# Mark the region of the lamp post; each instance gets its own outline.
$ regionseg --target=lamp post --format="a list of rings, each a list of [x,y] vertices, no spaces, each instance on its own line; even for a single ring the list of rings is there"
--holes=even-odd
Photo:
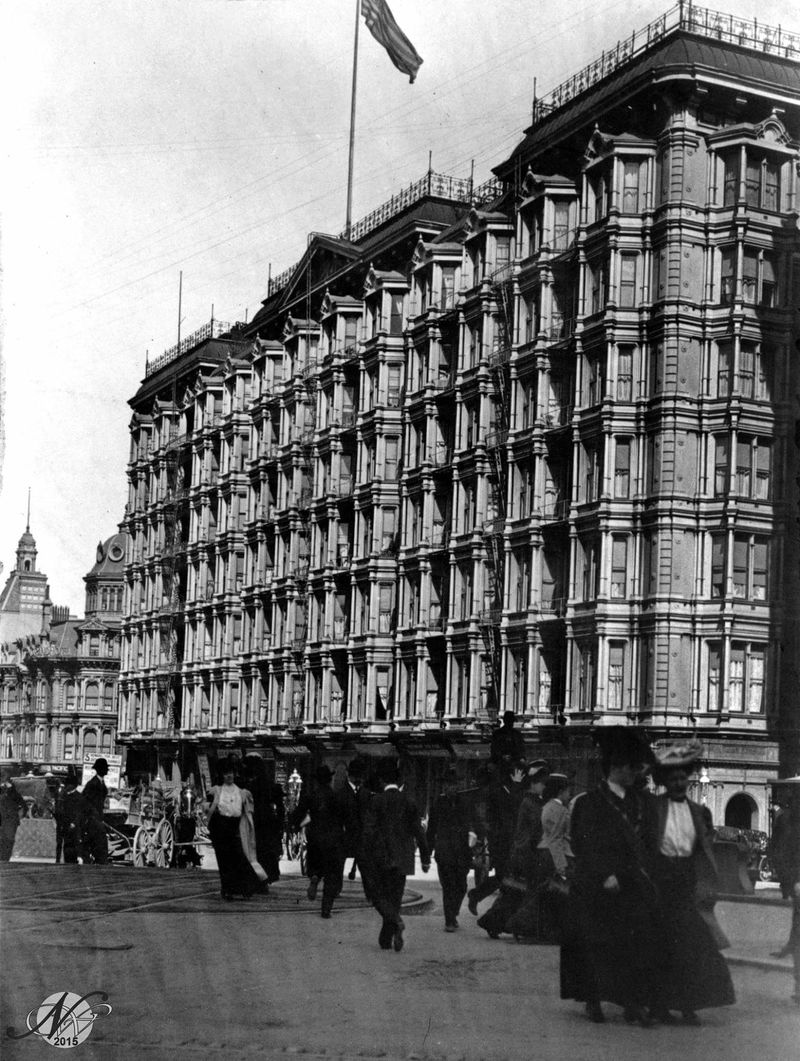
[[[698,779],[700,787],[701,804],[704,806],[708,806],[708,793],[710,782],[707,766],[703,765],[700,770],[699,778]]]

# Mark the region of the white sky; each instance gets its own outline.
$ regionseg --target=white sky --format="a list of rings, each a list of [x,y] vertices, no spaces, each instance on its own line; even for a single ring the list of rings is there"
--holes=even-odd
[[[0,449],[0,586],[13,566],[15,546],[24,528],[28,485],[32,487],[31,526],[54,601],[83,613],[83,575],[93,564],[96,542],[115,532],[126,498],[129,406],[144,371],[146,349],[153,358],[176,341],[179,270],[183,270],[183,336],[214,317],[229,321],[252,317],[265,295],[269,262],[275,275],[301,257],[309,230],[339,232],[344,225],[354,0],[0,0],[2,280],[2,338],[5,367],[4,452]],[[361,24],[354,219],[360,218],[427,170],[429,149],[436,171],[468,177],[472,158],[478,182],[511,151],[529,120],[534,76],[541,96],[626,35],[659,16],[671,5],[663,0],[612,0],[604,5],[575,0],[389,0],[395,17],[425,61],[412,86]],[[790,0],[723,0],[724,11],[797,30],[800,17]]]

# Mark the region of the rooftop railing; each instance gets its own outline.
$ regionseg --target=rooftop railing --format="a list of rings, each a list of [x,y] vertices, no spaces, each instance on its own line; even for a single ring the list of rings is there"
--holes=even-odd
[[[182,354],[205,340],[218,337],[230,331],[232,327],[230,323],[216,320],[212,318],[209,322],[168,349],[161,355],[152,361],[147,363],[145,376],[148,377],[176,359]]]
[[[755,50],[765,54],[800,60],[800,34],[787,32],[781,28],[760,24],[756,19],[748,20],[682,1],[642,29],[637,30],[558,86],[545,96],[535,101],[533,119],[535,125],[548,115],[645,52],[658,43],[670,33],[681,30]]]
[[[360,220],[352,225],[349,232],[343,231],[338,238],[356,242],[425,197],[437,196],[461,203],[480,206],[495,199],[502,193],[503,183],[496,178],[490,178],[478,186],[469,178],[460,178],[428,171],[424,177],[414,182]],[[293,275],[298,263],[269,279],[267,297],[284,288]]]

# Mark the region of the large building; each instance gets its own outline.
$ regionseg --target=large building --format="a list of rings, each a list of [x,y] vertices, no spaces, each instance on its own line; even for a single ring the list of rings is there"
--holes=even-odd
[[[85,756],[116,753],[117,687],[120,657],[120,633],[124,586],[123,573],[128,536],[121,532],[98,544],[95,564],[84,579],[86,584],[85,619],[71,616],[67,607],[53,607],[49,599],[47,576],[36,570],[36,545],[28,527],[19,542],[16,565],[0,598],[0,620],[4,633],[0,648],[0,765],[5,773],[17,773],[21,770],[58,771],[71,764],[80,766]]]
[[[447,742],[456,756],[504,710],[513,709],[549,754],[580,761],[589,727],[617,722],[646,725],[656,740],[691,730],[706,742],[701,792],[719,822],[767,829],[770,778],[800,767],[797,708],[799,575],[795,349],[800,301],[798,170],[800,131],[800,37],[681,4],[539,100],[519,145],[483,187],[430,173],[341,236],[313,234],[299,263],[272,281],[254,321],[231,328],[214,321],[151,364],[132,405],[127,530],[130,536],[119,728],[132,748],[223,742],[260,747],[391,738],[410,753]]]

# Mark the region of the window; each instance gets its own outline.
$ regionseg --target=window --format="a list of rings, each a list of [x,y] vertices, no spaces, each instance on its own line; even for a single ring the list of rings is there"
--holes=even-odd
[[[578,661],[577,659],[578,705],[580,710],[587,711],[593,709],[595,696],[594,682],[595,668],[595,651],[593,645],[584,643],[576,643]]]
[[[89,641],[89,656],[94,657],[98,657],[100,654],[100,638],[99,634],[90,634]]]
[[[734,539],[733,574],[733,595],[736,597],[763,601],[767,599],[768,577],[768,556],[769,546],[767,540],[753,536],[737,534]]]
[[[495,270],[500,270],[505,268],[510,264],[511,248],[511,237],[508,235],[497,235],[495,242]]]
[[[402,334],[403,328],[404,306],[404,296],[399,293],[392,293],[390,296],[390,308],[389,335],[398,335]]]
[[[772,308],[778,304],[778,293],[775,262],[774,257],[767,252],[757,250],[753,248],[745,248],[743,259],[742,296],[744,302],[757,305],[763,308]]]
[[[727,496],[729,486],[728,471],[729,440],[727,435],[715,435],[714,440],[714,497],[721,497]]]
[[[624,599],[627,595],[627,538],[623,536],[613,536],[612,541],[612,560],[610,596],[616,599]]]
[[[623,709],[623,690],[625,655],[625,642],[609,642],[609,651],[608,694],[608,709],[620,711]]]
[[[73,732],[70,728],[64,731],[63,738],[63,756],[64,760],[72,760],[74,757],[74,737]]]
[[[718,598],[725,597],[725,536],[716,536],[712,538],[711,557],[711,596]]]
[[[396,482],[398,473],[399,447],[399,437],[395,436],[387,436],[385,440],[385,478],[387,482]]]
[[[593,214],[591,220],[598,221],[606,216],[608,209],[608,173],[602,169],[591,179],[590,186],[590,193],[593,197]]]
[[[746,165],[745,188],[745,201],[747,205],[773,211],[779,210],[780,192],[780,165],[763,157],[755,157],[748,154]]]
[[[726,305],[731,305],[733,301],[735,288],[735,248],[728,248],[721,251],[721,277],[720,300],[721,304]]]
[[[455,303],[455,284],[456,270],[455,266],[442,266],[442,284],[441,309],[446,310],[452,308]]]
[[[644,163],[637,161],[624,161],[623,166],[622,213],[627,214],[638,214],[640,210],[640,175],[644,169]]]
[[[709,711],[718,711],[721,707],[721,700],[722,684],[721,680],[722,646],[718,643],[710,643],[708,649],[708,702],[707,707]]]
[[[590,314],[600,313],[605,309],[606,299],[606,265],[604,261],[589,263]]]
[[[628,498],[630,494],[631,439],[617,437],[615,451],[615,477],[614,492],[616,498]]]
[[[83,746],[83,754],[86,756],[95,756],[97,752],[97,733],[93,730],[87,730],[84,735]]]
[[[600,491],[600,479],[601,457],[599,445],[586,445],[584,454],[585,472],[585,483],[584,502],[590,502],[596,500]]]
[[[597,596],[597,585],[599,570],[597,561],[598,557],[597,543],[593,542],[583,542],[582,600],[587,601],[594,601]]]
[[[764,708],[765,663],[766,651],[764,646],[732,642],[731,649],[729,675],[728,705],[731,712],[761,713]]]
[[[396,408],[400,406],[401,402],[401,378],[402,366],[398,365],[388,365],[388,381],[387,404],[389,408]]]
[[[587,405],[594,405],[600,403],[603,397],[604,383],[604,373],[605,363],[603,357],[593,357],[589,359],[587,367],[587,378],[586,401]]]
[[[103,700],[103,710],[110,713],[113,709],[114,701],[114,687],[112,683],[106,683],[104,687]]]
[[[740,435],[737,444],[736,491],[739,495],[764,500],[770,500],[771,482],[772,445],[769,440],[748,437]]]
[[[620,257],[620,281],[619,302],[620,308],[633,308],[637,305],[636,288],[637,262],[637,255],[623,253]]]
[[[633,365],[634,347],[625,346],[618,347],[617,365],[617,401],[628,402],[633,401]]]
[[[379,586],[379,618],[378,633],[389,633],[391,628],[393,605],[394,586],[389,583],[381,583]]]
[[[724,160],[724,193],[723,202],[724,206],[731,206],[735,205],[738,199],[739,171],[739,152],[737,151],[728,155]]]
[[[567,249],[570,239],[570,229],[569,225],[570,213],[570,203],[558,201],[554,203],[554,227],[553,250],[560,251]]]

